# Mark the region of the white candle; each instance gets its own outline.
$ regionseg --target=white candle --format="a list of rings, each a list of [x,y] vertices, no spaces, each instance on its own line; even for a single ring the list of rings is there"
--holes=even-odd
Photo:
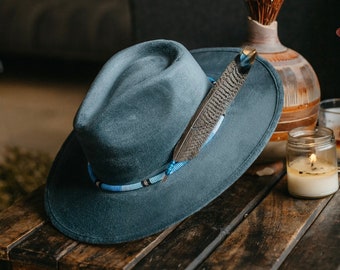
[[[287,166],[287,171],[288,189],[290,194],[297,197],[313,198],[317,198],[326,196],[331,194],[337,191],[339,187],[339,184],[337,168],[332,164],[330,164],[322,160],[316,160],[315,154],[311,154],[310,158],[300,157],[290,162],[289,166]]]

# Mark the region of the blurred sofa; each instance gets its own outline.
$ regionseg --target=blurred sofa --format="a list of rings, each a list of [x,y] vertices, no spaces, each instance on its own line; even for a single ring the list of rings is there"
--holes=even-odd
[[[173,39],[181,42],[189,49],[203,47],[240,46],[247,38],[247,9],[243,0],[106,0],[0,0],[0,58],[12,59],[10,58],[30,57],[34,59],[47,58],[51,60],[64,59],[68,61],[94,61],[102,64],[114,53],[128,46],[142,41],[159,38]],[[313,66],[319,78],[323,98],[340,97],[337,80],[339,75],[340,49],[340,38],[336,36],[335,31],[340,25],[340,19],[337,8],[336,0],[302,0],[298,1],[286,0],[283,5],[278,18],[280,39],[283,44],[301,53]]]
[[[132,42],[130,9],[128,0],[74,0],[70,1],[62,0],[0,0],[0,54],[56,58],[61,58],[75,60],[88,60],[101,61],[109,56],[108,55],[131,44]]]

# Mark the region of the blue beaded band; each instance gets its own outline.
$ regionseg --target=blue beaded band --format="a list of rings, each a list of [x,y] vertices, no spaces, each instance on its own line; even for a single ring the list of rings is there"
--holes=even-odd
[[[87,167],[89,175],[93,183],[98,187],[103,190],[113,192],[119,192],[130,191],[146,187],[152,185],[161,181],[181,168],[190,161],[177,162],[171,161],[168,165],[166,170],[148,179],[146,179],[136,183],[124,185],[112,185],[104,183],[96,177],[93,171],[91,164],[89,162]],[[202,147],[209,143],[216,133],[224,119],[224,116],[221,116],[213,131],[211,133]]]
[[[91,179],[95,185],[101,189],[106,191],[117,192],[130,191],[142,188],[156,183],[160,181],[165,177],[165,173],[163,172],[153,177],[136,183],[124,185],[110,185],[102,182],[98,179],[96,178],[94,174],[91,166],[89,162],[88,164],[88,172]]]

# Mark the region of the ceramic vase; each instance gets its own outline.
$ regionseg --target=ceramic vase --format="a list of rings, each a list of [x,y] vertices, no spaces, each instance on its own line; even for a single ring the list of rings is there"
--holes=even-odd
[[[278,23],[275,21],[268,25],[264,25],[248,17],[248,40],[245,44],[256,48],[259,55],[269,61],[277,71],[282,81],[284,90],[284,104],[281,116],[278,125],[269,142],[257,161],[268,162],[285,158],[288,136],[288,132],[294,128],[303,126],[316,127],[320,100],[320,86],[317,76],[309,62],[299,53],[281,44],[278,35]]]

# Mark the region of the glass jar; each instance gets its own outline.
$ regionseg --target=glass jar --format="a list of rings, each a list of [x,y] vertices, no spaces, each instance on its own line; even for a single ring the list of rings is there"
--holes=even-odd
[[[336,151],[334,135],[331,129],[324,127],[316,127],[314,130],[307,127],[300,127],[294,129],[289,132],[286,155],[286,156],[288,191],[292,196],[302,198],[320,198],[332,194],[338,190],[339,186],[337,167]]]
[[[320,103],[319,116],[319,125],[327,127],[333,130],[336,142],[336,148],[338,167],[338,173],[340,170],[340,98],[335,98],[331,99],[324,100]]]

